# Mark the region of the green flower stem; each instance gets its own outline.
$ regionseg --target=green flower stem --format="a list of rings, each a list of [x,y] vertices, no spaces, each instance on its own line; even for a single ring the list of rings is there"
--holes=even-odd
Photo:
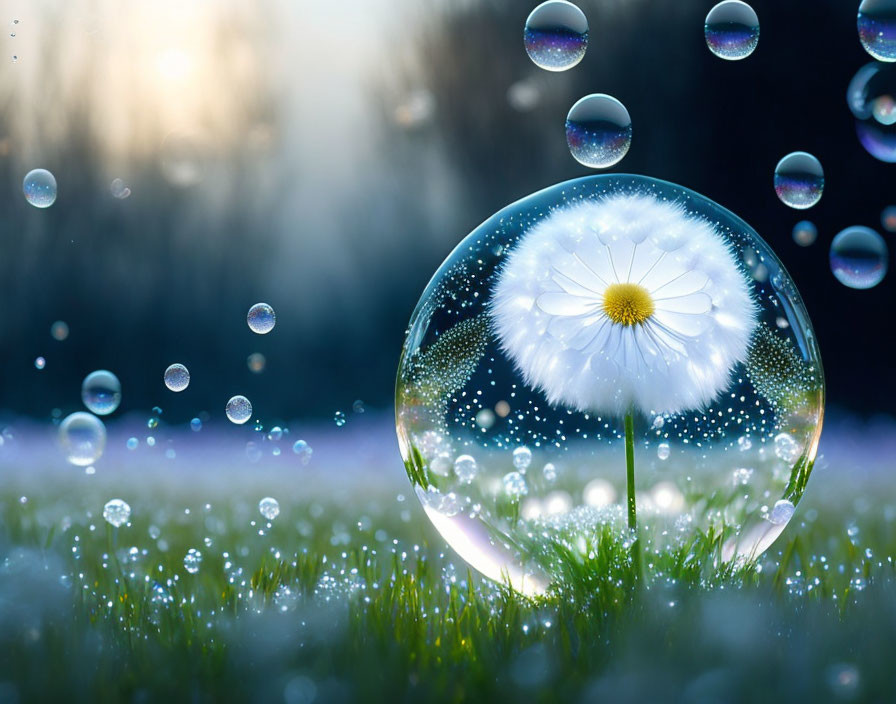
[[[640,542],[637,536],[637,523],[635,489],[634,458],[634,410],[629,410],[624,419],[627,481],[628,526],[633,535],[632,550],[632,560],[636,577],[640,579],[641,569]]]

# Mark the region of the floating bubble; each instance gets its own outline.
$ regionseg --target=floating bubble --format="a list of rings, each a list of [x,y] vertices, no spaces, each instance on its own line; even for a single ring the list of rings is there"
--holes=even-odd
[[[272,442],[279,442],[282,438],[284,432],[282,428],[278,426],[275,426],[268,432],[267,439]]]
[[[819,201],[822,195],[824,183],[823,169],[817,158],[807,152],[797,151],[789,154],[779,161],[774,172],[774,188],[780,200],[786,205],[795,209],[806,209],[811,207]]]
[[[194,417],[190,422],[190,426],[192,431],[196,432],[200,432],[202,428],[202,422],[200,418]]]
[[[56,180],[52,173],[45,169],[39,168],[30,171],[25,177],[23,183],[23,190],[26,200],[33,206],[39,208],[46,208],[51,206],[55,202],[57,195],[57,185]]]
[[[817,227],[810,221],[804,220],[797,223],[793,228],[792,235],[794,242],[800,246],[807,247],[813,244],[817,238]]]
[[[190,548],[183,559],[184,567],[188,573],[195,574],[199,572],[202,559],[202,555],[200,551],[194,548]]]
[[[465,484],[470,484],[476,476],[477,466],[475,459],[469,455],[459,455],[454,462],[454,471],[458,478]]]
[[[163,377],[165,385],[169,390],[176,392],[180,392],[184,390],[188,387],[190,380],[190,374],[187,368],[183,364],[175,363],[167,367],[164,373]]]
[[[592,94],[582,98],[574,104],[567,115],[566,124],[566,137],[571,154],[579,163],[592,168],[607,168],[619,162],[630,149],[632,137],[632,126],[629,114],[624,105],[614,97],[604,94]]]
[[[110,183],[110,191],[113,196],[118,199],[125,199],[131,195],[131,190],[126,185],[122,179],[116,178]]]
[[[248,326],[254,332],[258,334],[267,334],[275,327],[276,319],[275,313],[272,307],[265,303],[255,303],[249,310],[247,317]]]
[[[92,414],[84,412],[75,412],[66,417],[59,426],[59,435],[60,443],[68,461],[72,464],[84,467],[95,463],[101,456],[104,450],[106,441],[106,429],[101,420]]]
[[[313,451],[306,441],[299,439],[293,444],[293,452],[298,455],[300,460],[303,465],[307,465],[311,459]]]
[[[92,412],[98,415],[108,415],[117,409],[121,401],[121,385],[116,375],[107,370],[97,370],[88,375],[83,381],[81,395],[84,405]]]
[[[711,9],[705,18],[704,33],[707,46],[714,55],[726,60],[741,60],[752,54],[758,45],[759,37],[759,20],[754,10],[747,4],[738,0],[724,0]]]
[[[130,437],[126,442],[127,449],[132,451],[138,447],[139,441],[136,437]]]
[[[342,411],[336,411],[334,414],[334,421],[337,427],[343,427],[346,423],[346,414]]]
[[[246,397],[241,395],[235,395],[227,403],[225,409],[226,415],[230,421],[236,424],[244,424],[250,419],[252,412],[252,405]]]
[[[524,46],[529,57],[539,67],[549,71],[564,71],[578,64],[585,55],[588,41],[588,22],[580,8],[565,0],[549,0],[537,6],[527,18],[524,31]]]
[[[856,289],[869,289],[880,283],[888,270],[888,248],[882,237],[872,229],[861,226],[852,226],[842,231],[833,239],[830,250],[830,266],[835,277],[845,286]]]
[[[55,321],[51,326],[50,333],[53,338],[58,341],[65,341],[69,335],[70,330],[66,322],[59,320],[61,321]]]
[[[503,480],[503,484],[505,491],[509,496],[517,498],[528,494],[528,488],[524,477],[519,471],[513,471],[504,475]]]
[[[557,473],[555,465],[549,462],[544,465],[543,470],[543,475],[546,482],[552,482],[556,480]]]
[[[896,205],[892,206],[889,206],[884,209],[881,214],[881,222],[884,229],[889,232],[896,232]]]
[[[280,507],[278,501],[271,497],[265,497],[259,501],[258,509],[262,516],[269,521],[274,521],[280,513]]]
[[[879,61],[890,62],[896,61],[896,0],[863,0],[859,7],[857,19],[857,26],[861,44],[870,55]]]
[[[35,368],[39,370],[43,370],[46,365],[46,361],[44,357],[40,356],[35,359],[34,364]]]
[[[127,523],[131,514],[131,507],[124,501],[120,499],[112,499],[105,504],[103,510],[103,517],[108,523],[117,528]]]
[[[251,353],[247,359],[247,366],[252,373],[259,374],[263,372],[266,365],[266,359],[264,355],[260,353]]]
[[[847,104],[856,118],[856,129],[859,140],[866,151],[877,159],[889,163],[896,163],[896,65],[873,62],[860,68],[851,81],[847,91]]]
[[[657,447],[657,456],[660,460],[664,461],[668,459],[671,453],[669,444],[664,442],[665,443],[660,443]]]
[[[514,467],[522,473],[525,473],[526,470],[531,463],[532,459],[532,452],[528,447],[522,446],[517,448],[513,451],[512,458]]]

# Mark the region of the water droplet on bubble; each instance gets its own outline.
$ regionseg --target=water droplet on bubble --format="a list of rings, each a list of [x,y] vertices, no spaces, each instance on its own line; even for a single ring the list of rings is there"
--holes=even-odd
[[[70,330],[67,322],[61,321],[55,321],[51,326],[50,333],[53,338],[58,341],[64,341],[69,335]]]
[[[775,525],[779,525],[786,524],[791,518],[795,510],[794,504],[788,500],[783,499],[776,502],[773,507],[768,516],[768,520]]]
[[[524,473],[531,463],[532,459],[532,452],[528,447],[522,446],[514,450],[512,455],[514,467],[521,472]]]
[[[797,223],[793,228],[792,235],[794,242],[800,246],[807,247],[813,244],[817,238],[817,228],[812,222],[804,220]]]
[[[254,332],[261,335],[269,333],[275,326],[276,320],[276,316],[272,307],[266,303],[255,303],[249,310],[247,316],[247,322],[250,329]]]
[[[881,212],[881,222],[884,229],[889,232],[896,232],[896,206],[888,206]]]
[[[625,106],[614,97],[604,94],[592,94],[582,98],[574,104],[567,115],[566,124],[566,137],[571,154],[579,163],[592,168],[607,168],[619,162],[626,154],[631,146],[632,132],[631,118]]]
[[[163,375],[165,386],[170,390],[176,392],[180,392],[184,390],[188,387],[190,380],[190,374],[187,368],[183,364],[175,363],[167,367]]]
[[[518,497],[528,495],[528,488],[525,479],[521,473],[517,471],[512,471],[503,476],[503,482],[504,490],[512,497]]]
[[[184,567],[188,573],[195,574],[199,571],[202,560],[202,555],[200,551],[194,548],[190,548],[184,558]]]
[[[876,286],[885,276],[888,266],[888,250],[885,242],[879,234],[867,227],[853,226],[843,230],[833,239],[830,250],[830,266],[835,277],[845,286],[856,289],[867,289]]]
[[[752,54],[758,45],[759,37],[759,20],[753,8],[739,0],[725,0],[712,8],[706,16],[704,27],[704,33],[707,46],[714,55],[727,60],[741,60]]]
[[[454,462],[454,471],[458,478],[465,484],[470,484],[475,477],[478,469],[476,461],[471,455],[459,455]]]
[[[96,462],[101,456],[104,450],[106,441],[106,429],[101,420],[92,414],[84,412],[75,412],[66,417],[59,426],[59,440],[68,462],[77,466],[87,466]]]
[[[229,420],[236,424],[244,424],[250,419],[252,412],[252,405],[246,397],[241,395],[235,395],[227,403],[225,409],[226,415]]]
[[[108,415],[117,409],[121,401],[121,385],[116,375],[107,370],[97,370],[88,375],[83,381],[81,394],[84,405],[92,412],[98,415]]]
[[[264,355],[260,353],[251,353],[247,359],[247,365],[250,371],[256,374],[259,374],[263,372],[266,364],[266,359]]]
[[[44,357],[40,356],[35,359],[34,364],[35,368],[39,370],[43,370],[46,365],[46,361]]]
[[[861,44],[870,55],[879,61],[890,62],[896,61],[896,0],[863,0],[859,6],[857,20],[857,28]]]
[[[300,439],[295,442],[293,446],[293,452],[298,455],[300,460],[303,465],[307,465],[312,457],[313,451],[306,441]]]
[[[28,203],[37,208],[46,208],[50,206],[55,202],[57,195],[57,185],[56,180],[52,173],[45,169],[39,168],[28,172],[23,181],[23,192]]]
[[[774,188],[780,200],[786,205],[795,209],[806,209],[811,207],[819,201],[822,195],[824,183],[823,169],[817,158],[807,152],[797,151],[789,154],[779,161],[774,172]]]
[[[125,524],[128,520],[131,514],[131,507],[124,501],[120,499],[112,499],[105,504],[103,510],[103,517],[108,523],[117,528]]]
[[[280,513],[280,507],[278,501],[271,497],[266,497],[261,499],[258,505],[258,509],[262,516],[269,521],[274,521]]]
[[[660,443],[657,447],[657,456],[662,462],[668,459],[670,455],[670,447],[668,443]]]
[[[537,6],[527,18],[524,31],[524,46],[529,57],[539,67],[549,71],[564,71],[578,64],[585,55],[588,41],[588,22],[582,10],[566,0],[549,0]]]

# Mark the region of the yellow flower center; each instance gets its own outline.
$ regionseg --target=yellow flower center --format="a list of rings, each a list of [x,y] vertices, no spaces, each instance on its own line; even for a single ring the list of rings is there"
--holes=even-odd
[[[613,322],[627,326],[631,326],[643,324],[653,315],[655,308],[649,293],[644,287],[634,283],[615,283],[608,286],[603,295],[603,311]]]

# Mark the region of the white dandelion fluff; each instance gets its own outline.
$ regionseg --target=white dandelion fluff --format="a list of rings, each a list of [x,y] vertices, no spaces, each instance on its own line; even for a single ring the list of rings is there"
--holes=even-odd
[[[509,256],[493,292],[491,312],[500,343],[529,385],[540,389],[551,403],[591,412],[621,416],[632,411],[674,413],[706,406],[729,385],[732,368],[745,359],[758,310],[733,252],[711,222],[688,213],[683,206],[643,193],[628,193],[576,204],[553,212],[525,234]]]

